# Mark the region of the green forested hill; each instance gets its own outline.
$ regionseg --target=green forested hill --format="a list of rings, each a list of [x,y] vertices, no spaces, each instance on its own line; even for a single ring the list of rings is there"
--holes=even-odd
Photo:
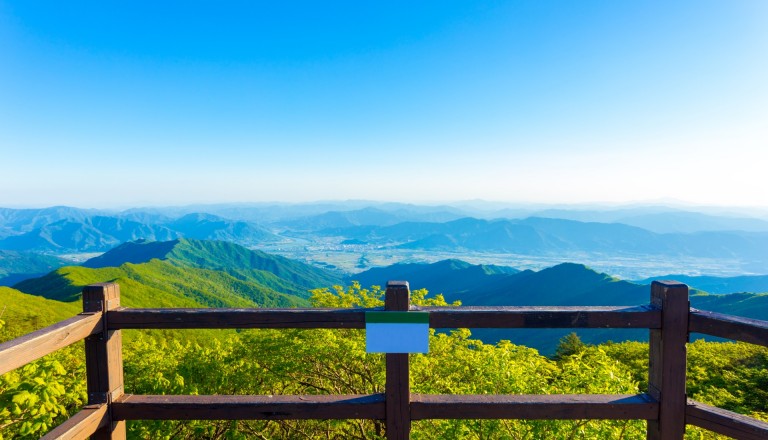
[[[24,252],[4,250],[0,250],[0,285],[10,286],[22,280],[43,274],[64,265],[64,261],[56,257],[28,252]]]
[[[309,289],[328,287],[342,283],[341,277],[335,273],[283,257],[249,249],[231,242],[204,240],[180,239],[166,242],[151,242],[145,241],[127,242],[100,256],[85,262],[83,266],[93,268],[115,267],[127,262],[134,263],[143,263],[155,259],[164,260],[175,266],[222,271],[240,280],[261,284],[279,292],[307,298]]]
[[[768,320],[768,293],[737,293],[717,295],[701,293],[690,296],[690,299],[692,307],[704,310],[730,314],[745,317],[764,320]]]
[[[408,281],[412,289],[427,288],[430,292],[441,293],[450,302],[461,299],[465,304],[480,291],[485,291],[494,286],[516,276],[520,271],[511,267],[488,265],[475,265],[456,259],[448,259],[429,264],[415,263],[400,263],[384,267],[374,268],[365,271],[348,277],[350,281],[358,281],[363,285],[374,285],[385,286],[388,280],[404,280]]]
[[[483,270],[484,266],[475,266],[456,259],[430,264],[400,264],[378,269],[373,269],[357,274],[354,278],[364,284],[383,284],[388,279],[408,280],[412,289],[424,288],[434,293],[442,293],[449,302],[460,300],[463,305],[474,306],[598,306],[602,305],[627,306],[648,304],[650,299],[650,286],[631,283],[593,270],[581,264],[565,263],[536,272],[529,271],[505,273],[499,270]],[[705,292],[691,289],[691,306],[699,309],[760,319],[768,319],[768,294],[747,293],[724,295],[710,295]],[[508,339],[515,343],[536,348],[546,354],[552,354],[560,338],[571,332],[571,329],[474,329],[472,334],[486,342]],[[598,343],[608,341],[647,340],[648,330],[592,329],[579,329],[578,334],[587,343]]]
[[[649,287],[627,282],[593,270],[581,264],[564,263],[536,272],[528,270],[522,272],[512,268],[497,266],[475,265],[458,260],[446,260],[430,264],[398,264],[383,268],[371,269],[351,277],[365,285],[371,284],[382,285],[388,280],[408,280],[412,289],[425,288],[431,292],[443,294],[447,301],[459,300],[465,305],[606,305],[634,305],[648,303]]]

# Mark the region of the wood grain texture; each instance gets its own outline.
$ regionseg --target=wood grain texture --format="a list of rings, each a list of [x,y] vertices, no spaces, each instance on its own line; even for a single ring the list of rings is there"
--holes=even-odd
[[[84,339],[89,336],[101,332],[103,328],[102,318],[100,314],[84,313],[23,336],[0,344],[0,375],[33,361],[62,348]]]
[[[629,395],[435,395],[413,394],[411,398],[411,416],[413,420],[430,419],[643,419],[650,420],[658,417],[658,403],[647,394]]]
[[[768,423],[730,411],[708,405],[689,399],[686,410],[686,416],[687,423],[724,435],[743,440],[763,440],[768,439]]]
[[[650,330],[648,394],[660,402],[658,420],[649,420],[647,426],[647,439],[652,440],[677,440],[682,439],[685,431],[686,391],[686,345],[688,338],[688,324],[689,310],[688,289],[687,285],[671,281],[654,281],[651,286],[651,305],[660,309],[662,314],[662,328]]]
[[[85,340],[86,376],[86,381],[88,396],[88,404],[110,404],[123,394],[122,334],[120,330],[107,330],[89,337]],[[102,283],[86,286],[83,290],[83,306],[85,311],[100,312],[104,320],[103,328],[108,329],[108,311],[120,307],[120,290],[118,285],[114,283]],[[92,435],[93,440],[124,440],[126,436],[126,422],[111,420],[111,411],[107,411],[110,415],[108,425],[101,428]]]
[[[511,306],[483,307],[473,306],[469,307],[411,307],[415,311],[426,311],[430,313],[430,327],[435,328],[659,328],[661,324],[661,314],[659,310],[646,306],[633,306],[563,307]]]
[[[261,395],[238,396],[232,395],[134,395],[126,394],[117,399],[112,405],[113,416],[117,420],[274,420],[297,419],[376,419],[380,420],[385,418],[385,402],[383,394],[362,395]]]
[[[85,407],[65,422],[47,433],[41,440],[68,440],[85,439],[91,436],[99,429],[107,426],[109,421],[107,404],[100,404],[98,405],[90,405]]]
[[[768,346],[768,321],[746,318],[730,315],[692,309],[690,313],[689,330],[692,333],[701,333],[750,343],[764,346]]]

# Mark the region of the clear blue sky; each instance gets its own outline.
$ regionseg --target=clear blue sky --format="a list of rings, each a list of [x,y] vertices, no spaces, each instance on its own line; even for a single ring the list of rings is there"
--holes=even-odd
[[[768,206],[768,2],[762,0],[620,1],[562,0],[388,2],[201,2],[84,1],[54,2],[0,0],[0,206],[41,206],[60,204],[90,207],[247,201],[302,201],[349,198],[418,202],[472,199],[566,203],[675,199],[704,204]]]

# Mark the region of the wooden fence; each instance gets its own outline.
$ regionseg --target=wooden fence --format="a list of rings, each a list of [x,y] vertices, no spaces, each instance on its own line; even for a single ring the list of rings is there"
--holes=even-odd
[[[410,306],[408,282],[388,282],[384,311],[428,311],[430,328],[648,328],[650,337],[648,393],[632,395],[430,395],[409,392],[409,354],[386,354],[386,386],[383,394],[358,395],[204,396],[133,395],[124,393],[121,329],[252,328],[365,328],[365,312],[374,309],[133,309],[120,307],[119,285],[112,283],[90,285],[83,289],[83,314],[0,345],[0,375],[85,338],[88,404],[72,418],[45,435],[43,439],[125,439],[125,420],[320,419],[385,419],[387,439],[409,439],[411,421],[429,419],[647,419],[647,438],[652,440],[683,439],[686,423],[740,439],[768,439],[768,423],[688,399],[686,395],[686,345],[690,333],[701,333],[768,346],[768,322],[690,309],[687,285],[666,281],[652,283],[650,305],[633,307],[423,307]]]

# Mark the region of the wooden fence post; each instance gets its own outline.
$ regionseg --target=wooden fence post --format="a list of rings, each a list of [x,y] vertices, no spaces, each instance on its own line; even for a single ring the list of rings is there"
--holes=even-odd
[[[108,415],[110,422],[92,436],[92,439],[124,440],[126,436],[126,427],[124,421],[116,422],[112,421],[111,412],[111,403],[124,393],[123,382],[122,337],[120,330],[107,331],[107,311],[120,307],[120,294],[119,285],[115,283],[101,283],[87,286],[83,289],[83,308],[84,312],[102,313],[104,329],[101,333],[85,338],[86,366],[88,404],[107,404],[109,408]]]
[[[386,436],[388,440],[404,440],[409,438],[411,421],[410,416],[409,357],[409,353],[386,353],[385,413],[386,417]],[[408,281],[388,281],[385,296],[385,311],[408,311],[410,302]]]
[[[688,340],[688,323],[690,310],[688,292],[688,286],[674,281],[653,281],[651,288],[651,305],[661,308],[662,319],[661,328],[650,330],[649,368],[648,394],[659,401],[659,420],[649,420],[647,426],[647,440],[680,440],[684,437],[686,422],[686,344]]]

